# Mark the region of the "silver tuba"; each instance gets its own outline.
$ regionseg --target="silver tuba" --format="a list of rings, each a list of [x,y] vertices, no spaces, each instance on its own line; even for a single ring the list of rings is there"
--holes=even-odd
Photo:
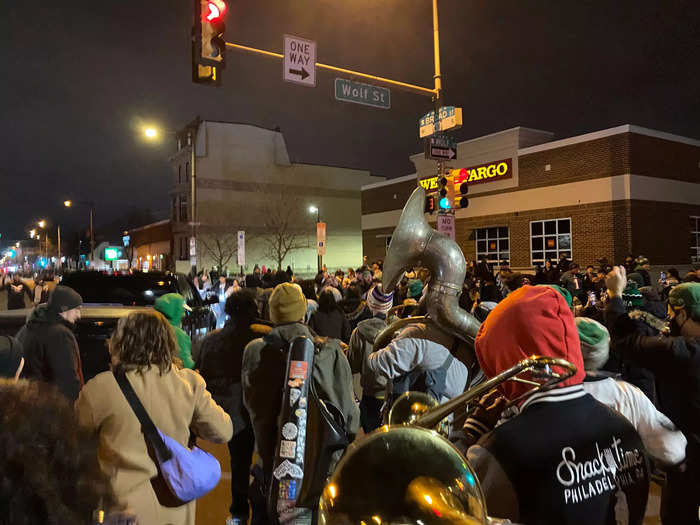
[[[442,329],[473,346],[474,340],[481,324],[478,320],[459,306],[458,299],[462,289],[466,272],[466,262],[463,254],[457,243],[431,227],[426,220],[424,213],[425,191],[421,186],[414,191],[404,207],[398,224],[393,233],[384,264],[382,283],[386,293],[393,291],[405,271],[417,266],[427,267],[431,273],[431,279],[425,299],[429,318]],[[386,344],[397,328],[391,325],[377,336],[375,350]],[[426,322],[426,318],[417,318],[415,321]]]

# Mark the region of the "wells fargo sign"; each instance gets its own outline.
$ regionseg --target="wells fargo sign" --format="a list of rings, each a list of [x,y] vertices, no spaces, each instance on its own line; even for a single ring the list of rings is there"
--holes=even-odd
[[[490,182],[496,180],[507,179],[512,178],[512,158],[506,159],[478,166],[453,170],[453,181],[456,186],[466,181],[469,185]]]
[[[455,187],[455,193],[459,195],[459,185],[465,181],[470,185],[484,183],[499,180],[512,178],[512,159],[508,158],[490,163],[466,168],[452,169],[448,177],[448,181],[452,181]],[[420,184],[427,192],[438,191],[438,176],[421,179]]]

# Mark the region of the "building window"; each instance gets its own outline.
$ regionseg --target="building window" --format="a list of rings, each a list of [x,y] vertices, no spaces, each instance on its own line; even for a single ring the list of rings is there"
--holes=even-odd
[[[181,184],[182,182],[182,166],[180,165],[178,165],[178,184]]]
[[[187,241],[187,237],[180,237],[180,260],[187,260],[188,258],[188,254],[187,252],[188,248]]]
[[[186,195],[182,195],[184,196],[180,196],[179,217],[179,222],[184,222],[188,220],[188,200]]]
[[[176,223],[178,219],[177,214],[177,199],[176,197],[172,197],[171,202],[171,220]]]
[[[700,262],[700,216],[690,216],[690,248],[691,262],[695,263]]]
[[[188,161],[185,165],[185,181],[188,185],[190,181],[190,164]]]
[[[502,260],[510,260],[509,237],[509,228],[503,226],[499,227],[494,227],[475,229],[476,245],[476,255],[478,261],[485,257],[489,263],[495,263],[499,264]]]
[[[531,232],[530,236],[531,264],[543,264],[546,259],[558,260],[564,255],[570,260],[572,256],[571,218],[556,219],[530,222],[530,226]]]

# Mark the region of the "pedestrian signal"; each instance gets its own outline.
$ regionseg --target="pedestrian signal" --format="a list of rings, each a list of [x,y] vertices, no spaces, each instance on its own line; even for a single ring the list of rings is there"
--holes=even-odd
[[[424,213],[431,213],[431,214],[436,210],[435,196],[431,195],[430,196],[426,196],[425,200]]]

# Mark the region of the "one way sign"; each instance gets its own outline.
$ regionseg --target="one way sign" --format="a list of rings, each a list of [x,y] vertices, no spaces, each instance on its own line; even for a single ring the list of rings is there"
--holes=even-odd
[[[457,157],[457,146],[455,141],[449,136],[441,134],[430,136],[425,142],[425,159],[442,160],[455,160]]]
[[[316,43],[312,41],[290,35],[284,35],[284,45],[283,78],[285,81],[297,83],[312,87],[316,85],[315,79],[316,73],[315,69],[316,57]]]

